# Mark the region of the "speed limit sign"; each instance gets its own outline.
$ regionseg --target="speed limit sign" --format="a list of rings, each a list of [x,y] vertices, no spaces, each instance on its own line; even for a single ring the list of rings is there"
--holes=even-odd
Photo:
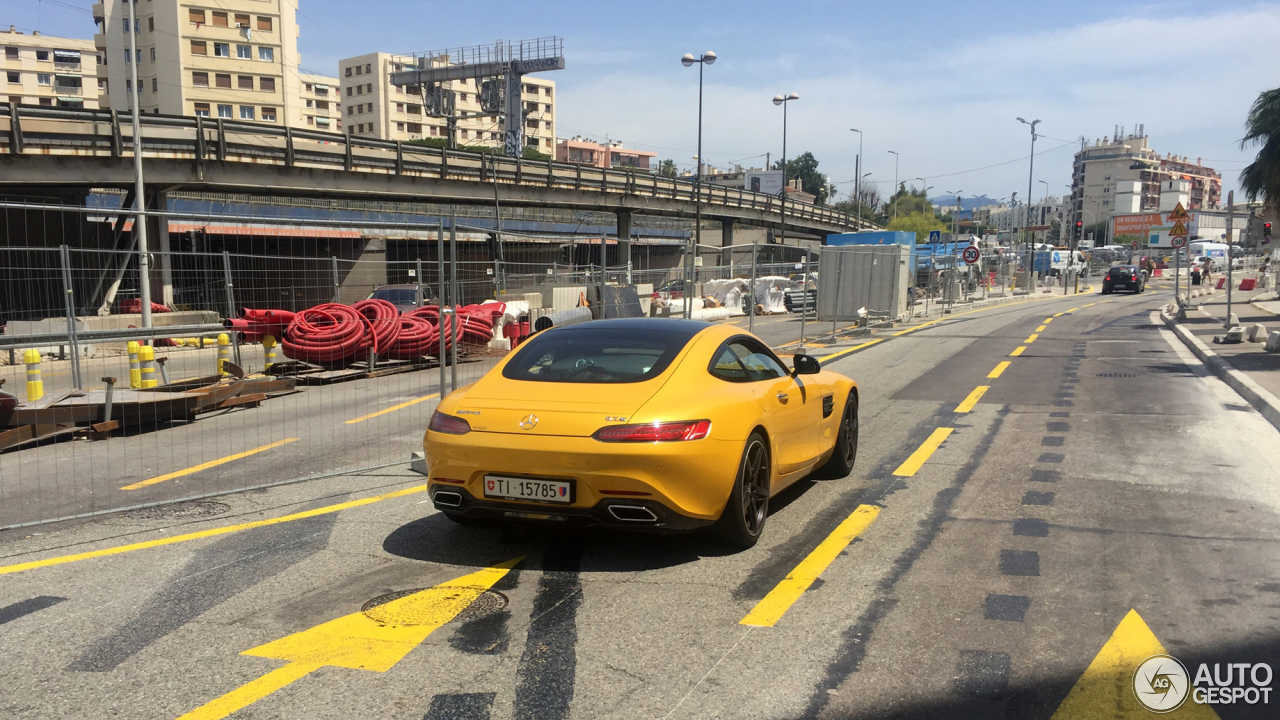
[[[962,255],[962,259],[967,263],[975,263],[980,259],[980,254],[979,250],[976,246],[970,245],[963,250]]]
[[[1170,240],[1171,246],[1175,249],[1180,249],[1186,245],[1187,240],[1186,236],[1180,235],[1171,236]]]

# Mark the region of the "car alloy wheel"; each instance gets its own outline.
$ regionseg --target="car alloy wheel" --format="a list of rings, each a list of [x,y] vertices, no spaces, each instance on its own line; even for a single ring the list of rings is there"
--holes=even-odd
[[[742,485],[741,494],[744,525],[748,533],[757,537],[763,528],[767,514],[769,495],[769,477],[770,473],[768,451],[763,442],[757,437],[752,437],[746,452],[743,470],[740,481]]]

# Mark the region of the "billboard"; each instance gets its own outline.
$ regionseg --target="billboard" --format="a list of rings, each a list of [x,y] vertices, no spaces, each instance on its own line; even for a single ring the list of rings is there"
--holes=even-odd
[[[783,187],[783,171],[758,171],[745,173],[744,188],[750,191],[763,193],[777,196],[781,195]]]
[[[1170,212],[1152,213],[1117,215],[1112,218],[1113,230],[1112,239],[1122,235],[1132,235],[1145,238],[1151,247],[1172,248],[1168,234],[1174,225],[1169,219]],[[1197,212],[1192,211],[1186,224],[1191,234],[1195,235],[1198,231]]]

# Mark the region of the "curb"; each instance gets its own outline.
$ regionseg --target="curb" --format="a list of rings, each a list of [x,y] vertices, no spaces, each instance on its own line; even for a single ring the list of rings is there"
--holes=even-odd
[[[1244,373],[1236,369],[1168,315],[1162,310],[1159,315],[1163,321],[1212,373],[1230,387],[1260,413],[1275,429],[1280,430],[1280,399],[1250,378]]]

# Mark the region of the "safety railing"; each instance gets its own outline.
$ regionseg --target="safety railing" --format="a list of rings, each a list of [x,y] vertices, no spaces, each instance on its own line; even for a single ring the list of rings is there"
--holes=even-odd
[[[140,117],[143,156],[194,160],[198,177],[203,175],[205,161],[245,162],[486,183],[545,189],[573,190],[694,202],[698,194],[693,180],[669,178],[642,171],[605,169],[578,164],[505,157],[352,135],[214,118],[145,114]],[[0,102],[0,154],[38,153],[55,155],[125,157],[135,145],[130,124],[114,110],[47,108]],[[714,214],[714,207],[756,210],[768,221],[826,230],[850,230],[875,226],[831,207],[792,202],[783,204],[780,197],[739,189],[705,184],[700,191],[705,213]]]

